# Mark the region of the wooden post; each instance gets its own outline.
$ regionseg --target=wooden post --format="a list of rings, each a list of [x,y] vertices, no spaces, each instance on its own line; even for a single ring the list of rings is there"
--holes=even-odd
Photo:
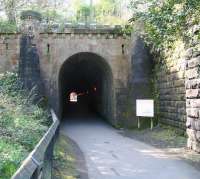
[[[140,118],[138,116],[138,129],[140,129]]]
[[[153,130],[153,118],[151,118],[151,130]]]

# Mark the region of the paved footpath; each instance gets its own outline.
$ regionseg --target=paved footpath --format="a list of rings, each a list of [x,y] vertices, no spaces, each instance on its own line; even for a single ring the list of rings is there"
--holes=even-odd
[[[173,158],[164,153],[162,150],[158,149],[138,141],[122,136],[118,131],[102,121],[90,118],[86,119],[71,119],[65,120],[61,126],[61,132],[68,136],[77,143],[85,156],[87,164],[88,170],[88,174],[90,179],[200,179],[200,172],[188,164],[183,161],[179,159]]]

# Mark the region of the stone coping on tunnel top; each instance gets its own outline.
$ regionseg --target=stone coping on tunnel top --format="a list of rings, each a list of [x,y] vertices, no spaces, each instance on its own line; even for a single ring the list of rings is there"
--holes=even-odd
[[[79,29],[84,30],[106,30],[111,31],[109,30],[114,31],[112,30],[117,31],[121,31],[122,29],[127,27],[129,25],[124,26],[118,25],[106,25],[92,24],[88,24],[80,23],[82,24],[76,23],[78,24],[66,23],[62,24],[56,23],[51,24],[51,25],[45,22],[44,22],[40,23],[40,24],[43,29],[55,30],[64,29],[76,29],[81,30]]]
[[[41,31],[39,32],[44,33],[59,33],[76,34],[113,34],[124,35],[125,33],[123,33],[121,29],[113,27],[107,28],[97,28],[81,27],[69,27],[65,28],[62,30],[61,30],[58,28],[52,28],[48,29],[45,27],[41,27]],[[126,35],[131,35],[131,33],[126,33]]]
[[[76,34],[74,35],[80,34],[89,35],[87,34],[96,35],[108,35],[106,36],[112,35],[116,37],[118,36],[122,36],[126,37],[131,36],[131,33],[122,33],[122,32],[117,30],[114,28],[97,29],[83,28],[65,28],[63,32],[50,30],[47,31],[43,29],[40,30],[40,34]],[[11,33],[0,32],[0,38],[5,38],[6,35],[8,39],[9,38],[13,38],[17,37],[21,34],[22,34],[21,32],[17,32]]]
[[[20,36],[20,33],[5,33],[7,34],[3,33],[0,33],[0,44],[5,44],[12,41],[13,40],[18,40]]]
[[[7,37],[5,38],[13,37],[11,38],[15,37],[18,37],[21,33],[18,32],[14,33],[1,33],[0,31],[0,38],[4,38]]]
[[[71,39],[84,39],[82,38],[91,39],[120,39],[129,40],[131,36],[129,36],[122,34],[112,34],[104,33],[106,34],[100,33],[40,33],[41,38],[45,39],[50,37],[53,38],[57,38],[62,39],[66,38]]]
[[[88,28],[65,28],[65,32],[72,33],[76,33],[78,34],[83,33],[87,33],[85,34],[89,33],[100,34],[98,33],[103,34],[111,34],[120,33],[120,31],[116,28],[98,28],[94,29]]]
[[[60,33],[62,32],[40,32],[41,39],[42,38],[47,38],[51,37],[56,38],[67,38],[65,37],[74,38],[86,38],[84,37],[91,38],[95,38],[102,39],[100,38],[107,39],[119,39],[117,38],[124,39],[128,39],[132,36],[130,36],[126,34],[114,33],[106,31],[98,31],[86,30],[82,31],[77,30],[75,31],[71,30],[73,31],[64,32]],[[0,42],[5,43],[7,40],[12,39],[19,39],[20,35],[22,35],[22,33],[0,33]]]
[[[40,29],[40,33],[58,33],[81,34],[116,34],[123,35],[125,34],[130,37],[131,33],[123,33],[121,29],[116,28],[112,27],[108,28],[95,28],[83,27],[85,28],[77,27],[68,27],[63,29],[50,27],[41,26]],[[0,35],[6,35],[17,34],[21,34],[21,32],[19,30],[15,32],[1,32],[0,30]]]

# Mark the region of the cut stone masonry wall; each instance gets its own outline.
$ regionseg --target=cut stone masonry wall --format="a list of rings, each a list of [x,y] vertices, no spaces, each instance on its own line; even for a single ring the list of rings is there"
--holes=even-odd
[[[19,42],[20,35],[18,34],[0,34],[0,73],[7,71],[12,71],[17,67],[19,58],[20,45]]]
[[[200,152],[200,51],[195,49],[198,49],[198,47],[189,49],[186,54],[186,58],[187,62],[186,67],[186,79],[185,83],[186,91],[186,102],[187,116],[187,120],[186,127],[187,125],[188,144],[187,144],[189,148],[194,150],[198,152]]]
[[[156,76],[157,76],[157,86],[159,94],[159,108],[160,120],[161,122],[178,128],[182,130],[183,131],[185,131],[186,127],[185,128],[186,118],[186,108],[185,91],[186,93],[185,86],[185,59],[181,56],[180,56],[175,60],[170,59],[172,58],[166,59],[165,58],[164,63],[159,65],[158,68]]]

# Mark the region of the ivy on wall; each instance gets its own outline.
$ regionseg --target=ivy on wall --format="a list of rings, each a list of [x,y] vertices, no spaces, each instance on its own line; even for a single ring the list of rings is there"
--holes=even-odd
[[[160,109],[160,114],[161,114],[163,106],[167,112],[167,108],[163,103],[161,107],[159,102],[161,97],[163,98],[163,95],[159,93],[159,85],[162,86],[158,82],[161,77],[160,75],[164,74],[163,76],[169,85],[170,87],[170,79],[174,79],[174,81],[184,79],[184,70],[182,66],[181,67],[182,60],[188,49],[192,48],[192,51],[200,52],[199,42],[200,38],[200,1],[198,0],[145,0],[141,2],[138,0],[132,0],[131,8],[132,8],[133,15],[130,20],[133,24],[134,30],[139,32],[140,35],[144,40],[147,45],[150,49],[155,61],[152,80],[152,86],[153,96],[155,100],[158,118],[159,120],[159,107]],[[183,95],[179,94],[184,84],[182,84],[177,87],[178,89],[170,91],[172,95],[176,94],[178,95],[177,99],[179,99],[184,102]],[[175,106],[171,106],[174,111],[178,111],[179,107]],[[179,117],[180,121],[185,120],[181,113]],[[172,65],[175,69],[176,76],[172,72]],[[169,98],[167,98],[170,102],[174,101]],[[169,77],[165,78],[165,75],[168,75]],[[168,111],[167,115],[170,115]],[[173,114],[171,117],[175,116]],[[168,86],[164,86],[168,88]],[[166,99],[165,95],[164,99]]]
[[[191,27],[199,24],[200,20],[199,18],[200,14],[200,0],[175,0],[157,1],[147,0],[150,4],[147,11],[134,11],[136,7],[132,6],[134,14],[131,20],[133,22],[141,22],[144,29],[143,33],[141,34],[144,38],[147,44],[152,46],[152,51],[159,53],[163,53],[168,49],[173,48],[173,45],[176,40],[182,38],[186,45],[191,38],[191,34],[189,32]],[[199,36],[199,32],[197,35]]]

